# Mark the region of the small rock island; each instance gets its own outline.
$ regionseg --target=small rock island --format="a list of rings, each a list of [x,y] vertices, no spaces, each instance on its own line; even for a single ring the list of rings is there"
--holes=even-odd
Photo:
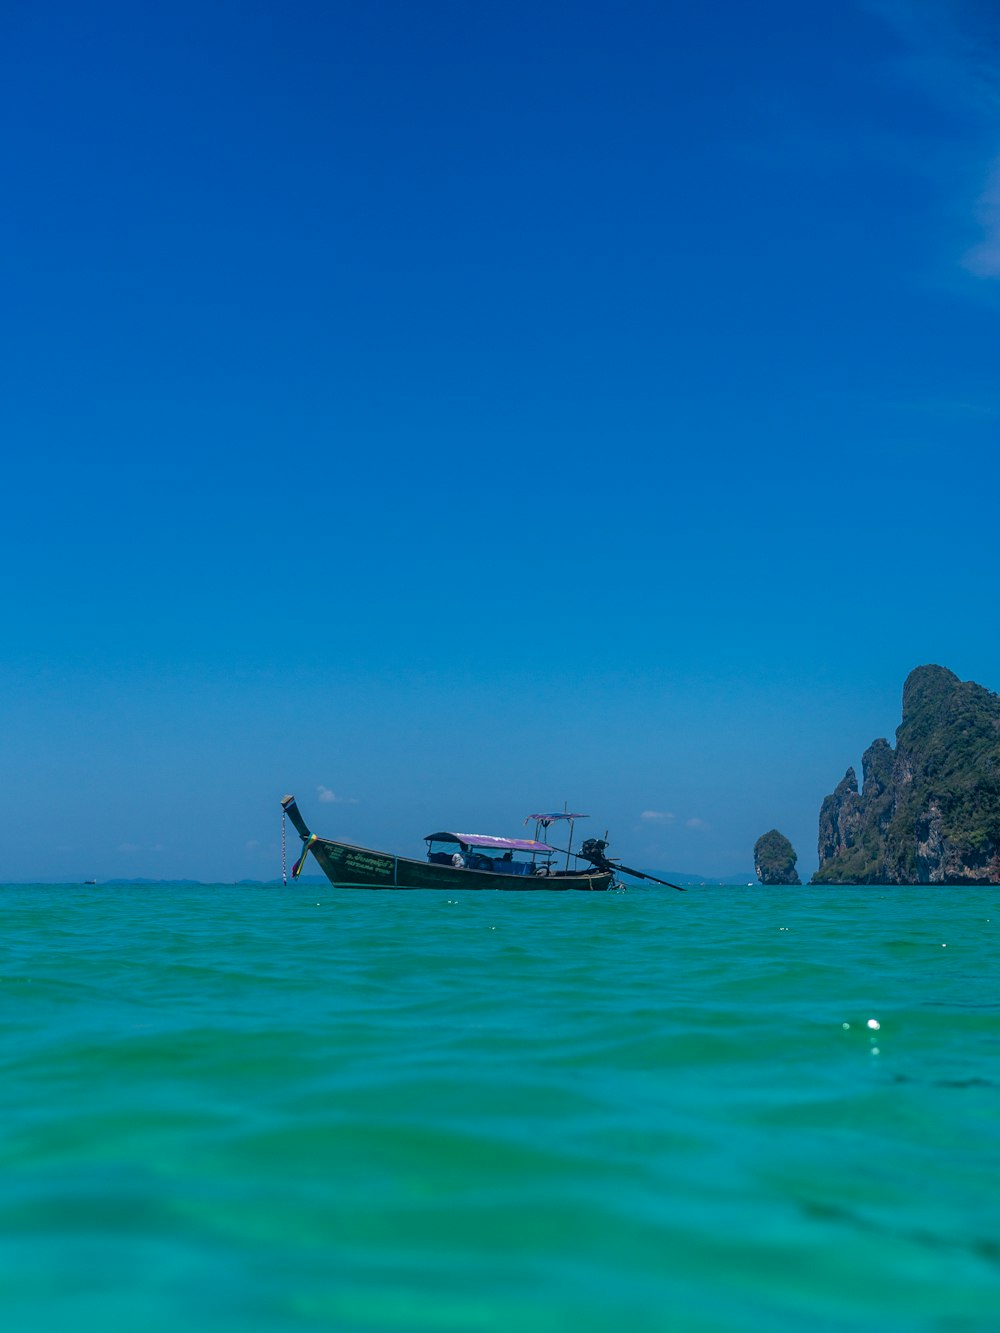
[[[863,756],[861,789],[853,766],[823,803],[819,820],[819,868],[812,883],[865,884],[1000,884],[1000,696],[973,682],[963,682],[944,666],[926,665],[912,671],[904,684],[901,725],[897,728],[895,750],[885,738],[875,740]]]
[[[796,870],[797,855],[790,841],[775,828],[759,837],[754,847],[754,867],[759,881],[765,885],[799,885],[801,881]]]

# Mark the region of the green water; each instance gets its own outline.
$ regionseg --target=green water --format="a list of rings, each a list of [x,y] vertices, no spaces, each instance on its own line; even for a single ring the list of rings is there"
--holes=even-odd
[[[1000,889],[632,890],[622,895],[336,893],[332,890],[35,887],[0,889],[0,1315],[5,1330],[421,1330],[940,1330],[944,1333],[1000,1328],[1000,1000],[996,960]]]

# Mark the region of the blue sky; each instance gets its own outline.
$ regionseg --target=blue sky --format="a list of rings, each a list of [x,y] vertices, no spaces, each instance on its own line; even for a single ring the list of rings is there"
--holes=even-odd
[[[266,878],[279,872],[280,795],[293,790],[316,831],[412,853],[433,825],[511,833],[538,806],[585,808],[631,864],[727,876],[750,867],[755,837],[775,825],[791,836],[807,874],[815,867],[818,804],[875,735],[893,736],[906,672],[927,661],[1000,689],[1000,634],[996,633],[1000,270],[1000,18],[988,3],[669,3],[61,4],[12,0],[0,12],[2,256],[0,417],[5,443],[0,880],[127,877]]]

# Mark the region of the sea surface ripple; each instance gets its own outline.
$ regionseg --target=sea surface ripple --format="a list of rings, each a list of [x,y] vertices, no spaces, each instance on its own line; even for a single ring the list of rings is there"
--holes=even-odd
[[[1000,889],[630,889],[626,894],[352,893],[299,885],[293,888],[16,886],[0,889],[0,1309],[8,1333],[149,1330],[602,1330],[931,1330],[960,1333],[1000,1328],[1000,998],[996,958]]]

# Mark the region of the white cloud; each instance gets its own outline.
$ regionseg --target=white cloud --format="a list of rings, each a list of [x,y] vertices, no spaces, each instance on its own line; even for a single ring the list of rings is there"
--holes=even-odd
[[[642,812],[640,818],[645,821],[663,823],[671,823],[675,820],[675,816],[672,812],[666,811],[647,810]]]
[[[907,79],[935,96],[942,104],[971,112],[980,120],[979,148],[972,141],[963,158],[968,163],[970,152],[980,153],[984,144],[989,145],[984,156],[993,157],[992,167],[984,171],[986,183],[974,211],[985,232],[983,239],[961,257],[962,266],[973,275],[987,279],[1000,277],[1000,157],[995,157],[997,112],[1000,105],[1000,24],[995,0],[860,0],[895,30],[908,47],[908,58],[904,65]]]
[[[138,852],[142,849],[138,844],[124,842],[119,845],[117,850],[121,853],[130,854]]]
[[[980,197],[977,209],[977,217],[984,230],[984,238],[964,256],[963,266],[976,276],[991,278],[1000,277],[1000,156],[994,162],[985,190]]]
[[[693,830],[705,831],[711,828],[709,823],[697,817],[692,817],[686,821],[686,827]]]
[[[993,117],[1000,94],[1000,32],[994,0],[961,0],[958,4],[944,0],[862,0],[863,4],[894,29],[908,46],[908,58],[903,65],[908,77],[928,89],[944,102],[968,105]]]
[[[318,800],[323,803],[342,803],[357,804],[356,798],[347,797],[339,795],[324,785],[318,785],[317,790]]]

